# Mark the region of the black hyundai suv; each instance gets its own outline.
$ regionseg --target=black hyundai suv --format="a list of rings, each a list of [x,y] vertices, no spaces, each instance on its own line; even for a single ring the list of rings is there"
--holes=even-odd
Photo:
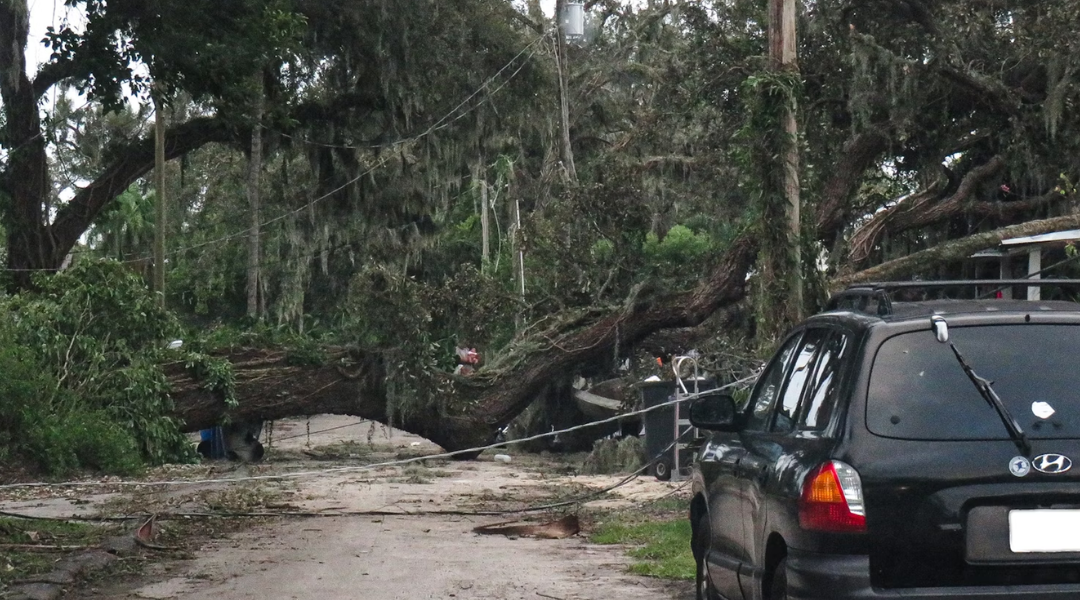
[[[1061,301],[971,300],[892,301],[910,284],[869,284],[838,295],[826,311],[807,320],[786,338],[759,378],[743,411],[727,396],[704,397],[691,405],[691,422],[712,433],[698,455],[690,514],[698,573],[698,599],[735,599],[960,598],[1080,598],[1080,466],[1071,468],[1080,455],[1080,304]],[[944,288],[952,284],[916,284],[923,288]],[[1000,282],[964,282],[985,287]]]

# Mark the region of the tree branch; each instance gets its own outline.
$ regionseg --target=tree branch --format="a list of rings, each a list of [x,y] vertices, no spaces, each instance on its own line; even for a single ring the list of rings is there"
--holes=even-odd
[[[849,259],[857,263],[865,260],[885,232],[892,234],[937,223],[963,213],[969,209],[969,199],[985,181],[999,174],[1007,166],[1002,156],[995,156],[985,164],[969,171],[954,194],[941,202],[934,203],[941,183],[936,182],[924,191],[911,195],[878,214],[856,232],[852,239]]]
[[[107,203],[124,191],[135,181],[154,167],[154,143],[152,135],[129,145],[117,159],[89,185],[83,188],[59,211],[52,227],[53,236],[56,241],[56,251],[61,258],[70,250]],[[166,160],[174,159],[212,142],[226,142],[233,139],[233,132],[220,117],[200,117],[172,128],[166,132]]]
[[[972,93],[976,103],[982,104],[991,109],[1009,115],[1017,115],[1019,111],[1019,102],[1015,100],[1009,89],[997,82],[992,81],[978,74],[962,71],[950,66],[942,66],[937,69],[938,73],[945,79]]]
[[[45,63],[38,72],[33,82],[33,90],[35,98],[40,98],[50,89],[55,85],[67,79],[87,74],[78,66],[76,62],[69,60]]]
[[[940,264],[966,259],[974,253],[1000,244],[1003,240],[1012,238],[1037,235],[1080,227],[1080,214],[1070,215],[1018,224],[944,243],[908,256],[890,261],[863,271],[834,279],[831,286],[835,289],[859,282],[892,280],[913,275]]]
[[[818,207],[815,223],[818,240],[829,243],[839,236],[849,221],[851,210],[849,200],[857,189],[865,172],[888,147],[889,139],[883,131],[874,129],[860,133],[851,138],[844,144],[841,155],[833,170],[833,174],[825,184]]]

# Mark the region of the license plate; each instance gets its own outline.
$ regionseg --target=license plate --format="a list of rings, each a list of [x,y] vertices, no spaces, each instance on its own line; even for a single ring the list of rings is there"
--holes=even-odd
[[[1050,509],[1041,510],[1013,510],[1009,512],[1009,524],[1010,550],[1015,553],[1049,553],[1080,552],[1080,510]]]

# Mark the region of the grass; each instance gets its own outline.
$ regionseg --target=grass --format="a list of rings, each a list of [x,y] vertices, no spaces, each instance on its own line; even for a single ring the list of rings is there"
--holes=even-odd
[[[58,521],[29,520],[0,518],[0,544],[6,545],[47,546],[91,546],[98,543],[106,536],[115,532],[113,528],[87,524]],[[30,551],[6,548],[0,551],[0,585],[50,571],[54,563],[63,553],[44,551]]]
[[[691,527],[686,515],[686,500],[668,499],[645,506],[643,510],[612,513],[589,538],[594,543],[608,545],[624,545],[633,546],[628,555],[638,560],[628,568],[632,573],[659,578],[681,580],[693,580],[695,576],[695,563],[691,550]]]

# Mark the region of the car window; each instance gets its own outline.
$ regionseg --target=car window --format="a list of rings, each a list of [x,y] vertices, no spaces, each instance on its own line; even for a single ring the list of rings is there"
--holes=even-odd
[[[824,342],[807,389],[805,404],[799,418],[799,430],[820,431],[826,427],[837,404],[838,388],[841,370],[849,343],[847,334],[834,331]]]
[[[783,389],[781,399],[777,406],[775,419],[772,428],[774,432],[786,433],[794,430],[797,417],[806,384],[824,339],[828,334],[827,330],[811,329],[806,332],[795,354],[794,365],[790,371]]]
[[[871,432],[881,436],[917,440],[1008,440],[1009,435],[995,409],[984,400],[958,363],[948,344],[939,343],[929,330],[897,335],[885,341],[878,349],[870,375],[867,402],[866,423]],[[1080,325],[1025,324],[1014,325],[949,327],[950,338],[976,372],[993,383],[993,388],[1030,439],[1080,439],[1080,370],[1076,363],[1080,354]]]
[[[788,367],[797,344],[802,335],[795,335],[786,342],[762,375],[757,384],[750,399],[750,413],[747,424],[746,429],[750,430],[763,431],[768,428],[774,402],[779,394]]]

